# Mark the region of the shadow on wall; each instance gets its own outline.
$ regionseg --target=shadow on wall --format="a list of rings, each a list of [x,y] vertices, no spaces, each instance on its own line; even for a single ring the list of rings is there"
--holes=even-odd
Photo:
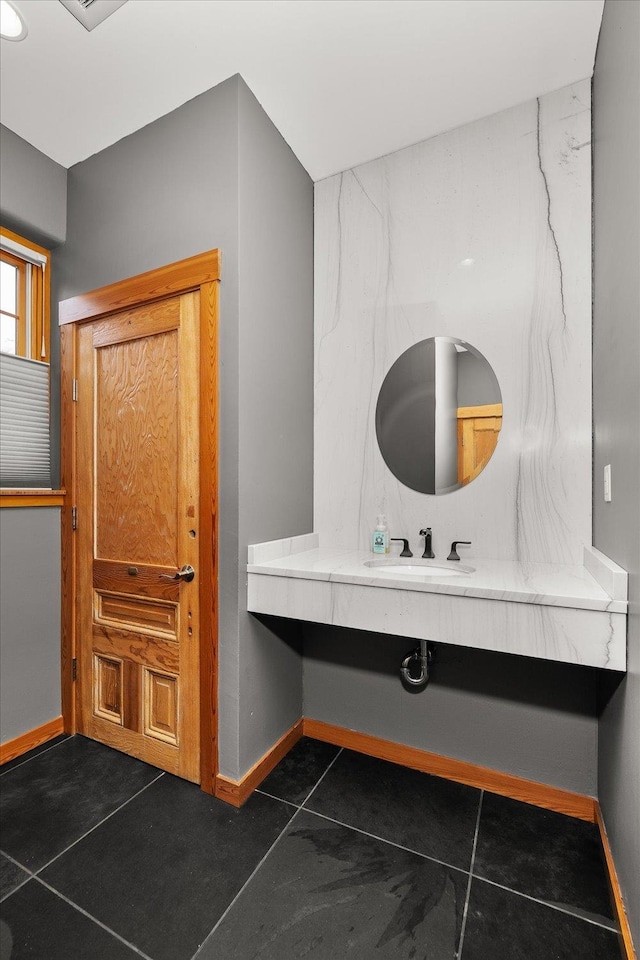
[[[359,679],[365,684],[371,679],[395,681],[399,690],[413,696],[429,697],[434,688],[480,697],[484,702],[491,699],[593,718],[596,710],[597,671],[592,668],[439,643],[434,644],[435,655],[430,669],[430,681],[426,689],[409,689],[402,687],[399,675],[400,662],[417,642],[407,638],[328,626],[304,624],[304,658],[311,669],[326,664],[336,669],[343,668],[351,674],[356,698]]]
[[[599,718],[620,687],[627,679],[627,674],[608,671],[602,671],[598,678],[597,693],[597,715]]]
[[[303,639],[302,634],[302,623],[291,619],[251,613],[250,616],[261,623],[269,633],[274,635],[292,649],[296,653],[301,655]]]

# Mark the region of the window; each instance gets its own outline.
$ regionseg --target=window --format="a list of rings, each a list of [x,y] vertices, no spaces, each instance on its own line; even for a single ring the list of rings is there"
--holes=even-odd
[[[49,382],[49,254],[46,250],[3,228],[0,232],[0,488],[19,489],[29,488],[50,489]]]
[[[0,352],[48,363],[49,355],[48,266],[49,256],[48,251],[10,232],[3,229],[0,234]]]
[[[0,260],[0,350],[5,353],[24,356],[26,351],[26,264],[7,253],[1,252]]]

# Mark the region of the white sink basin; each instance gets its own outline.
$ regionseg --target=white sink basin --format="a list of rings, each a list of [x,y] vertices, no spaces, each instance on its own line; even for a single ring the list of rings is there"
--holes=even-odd
[[[391,574],[401,577],[423,578],[428,577],[447,577],[468,576],[475,568],[461,564],[456,561],[450,561],[445,564],[432,561],[413,558],[399,558],[374,559],[364,562],[367,567],[374,568],[377,572]]]

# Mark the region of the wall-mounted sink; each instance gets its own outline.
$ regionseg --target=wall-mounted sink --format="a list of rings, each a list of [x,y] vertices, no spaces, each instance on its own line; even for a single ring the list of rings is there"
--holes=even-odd
[[[467,576],[474,572],[475,568],[452,561],[444,564],[417,558],[382,558],[365,561],[365,565],[378,571],[404,577],[450,577]]]
[[[583,567],[548,563],[526,563],[472,557],[473,567],[464,562],[373,554],[341,547],[320,547],[318,534],[305,535],[249,546],[247,608],[250,612],[377,633],[488,650],[616,671],[626,670],[627,628],[627,573],[594,548],[585,548]]]

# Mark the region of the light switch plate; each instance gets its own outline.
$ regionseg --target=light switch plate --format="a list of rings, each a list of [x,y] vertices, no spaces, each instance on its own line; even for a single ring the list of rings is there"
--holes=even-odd
[[[611,465],[609,464],[604,466],[604,502],[611,502],[612,498],[611,483]]]

